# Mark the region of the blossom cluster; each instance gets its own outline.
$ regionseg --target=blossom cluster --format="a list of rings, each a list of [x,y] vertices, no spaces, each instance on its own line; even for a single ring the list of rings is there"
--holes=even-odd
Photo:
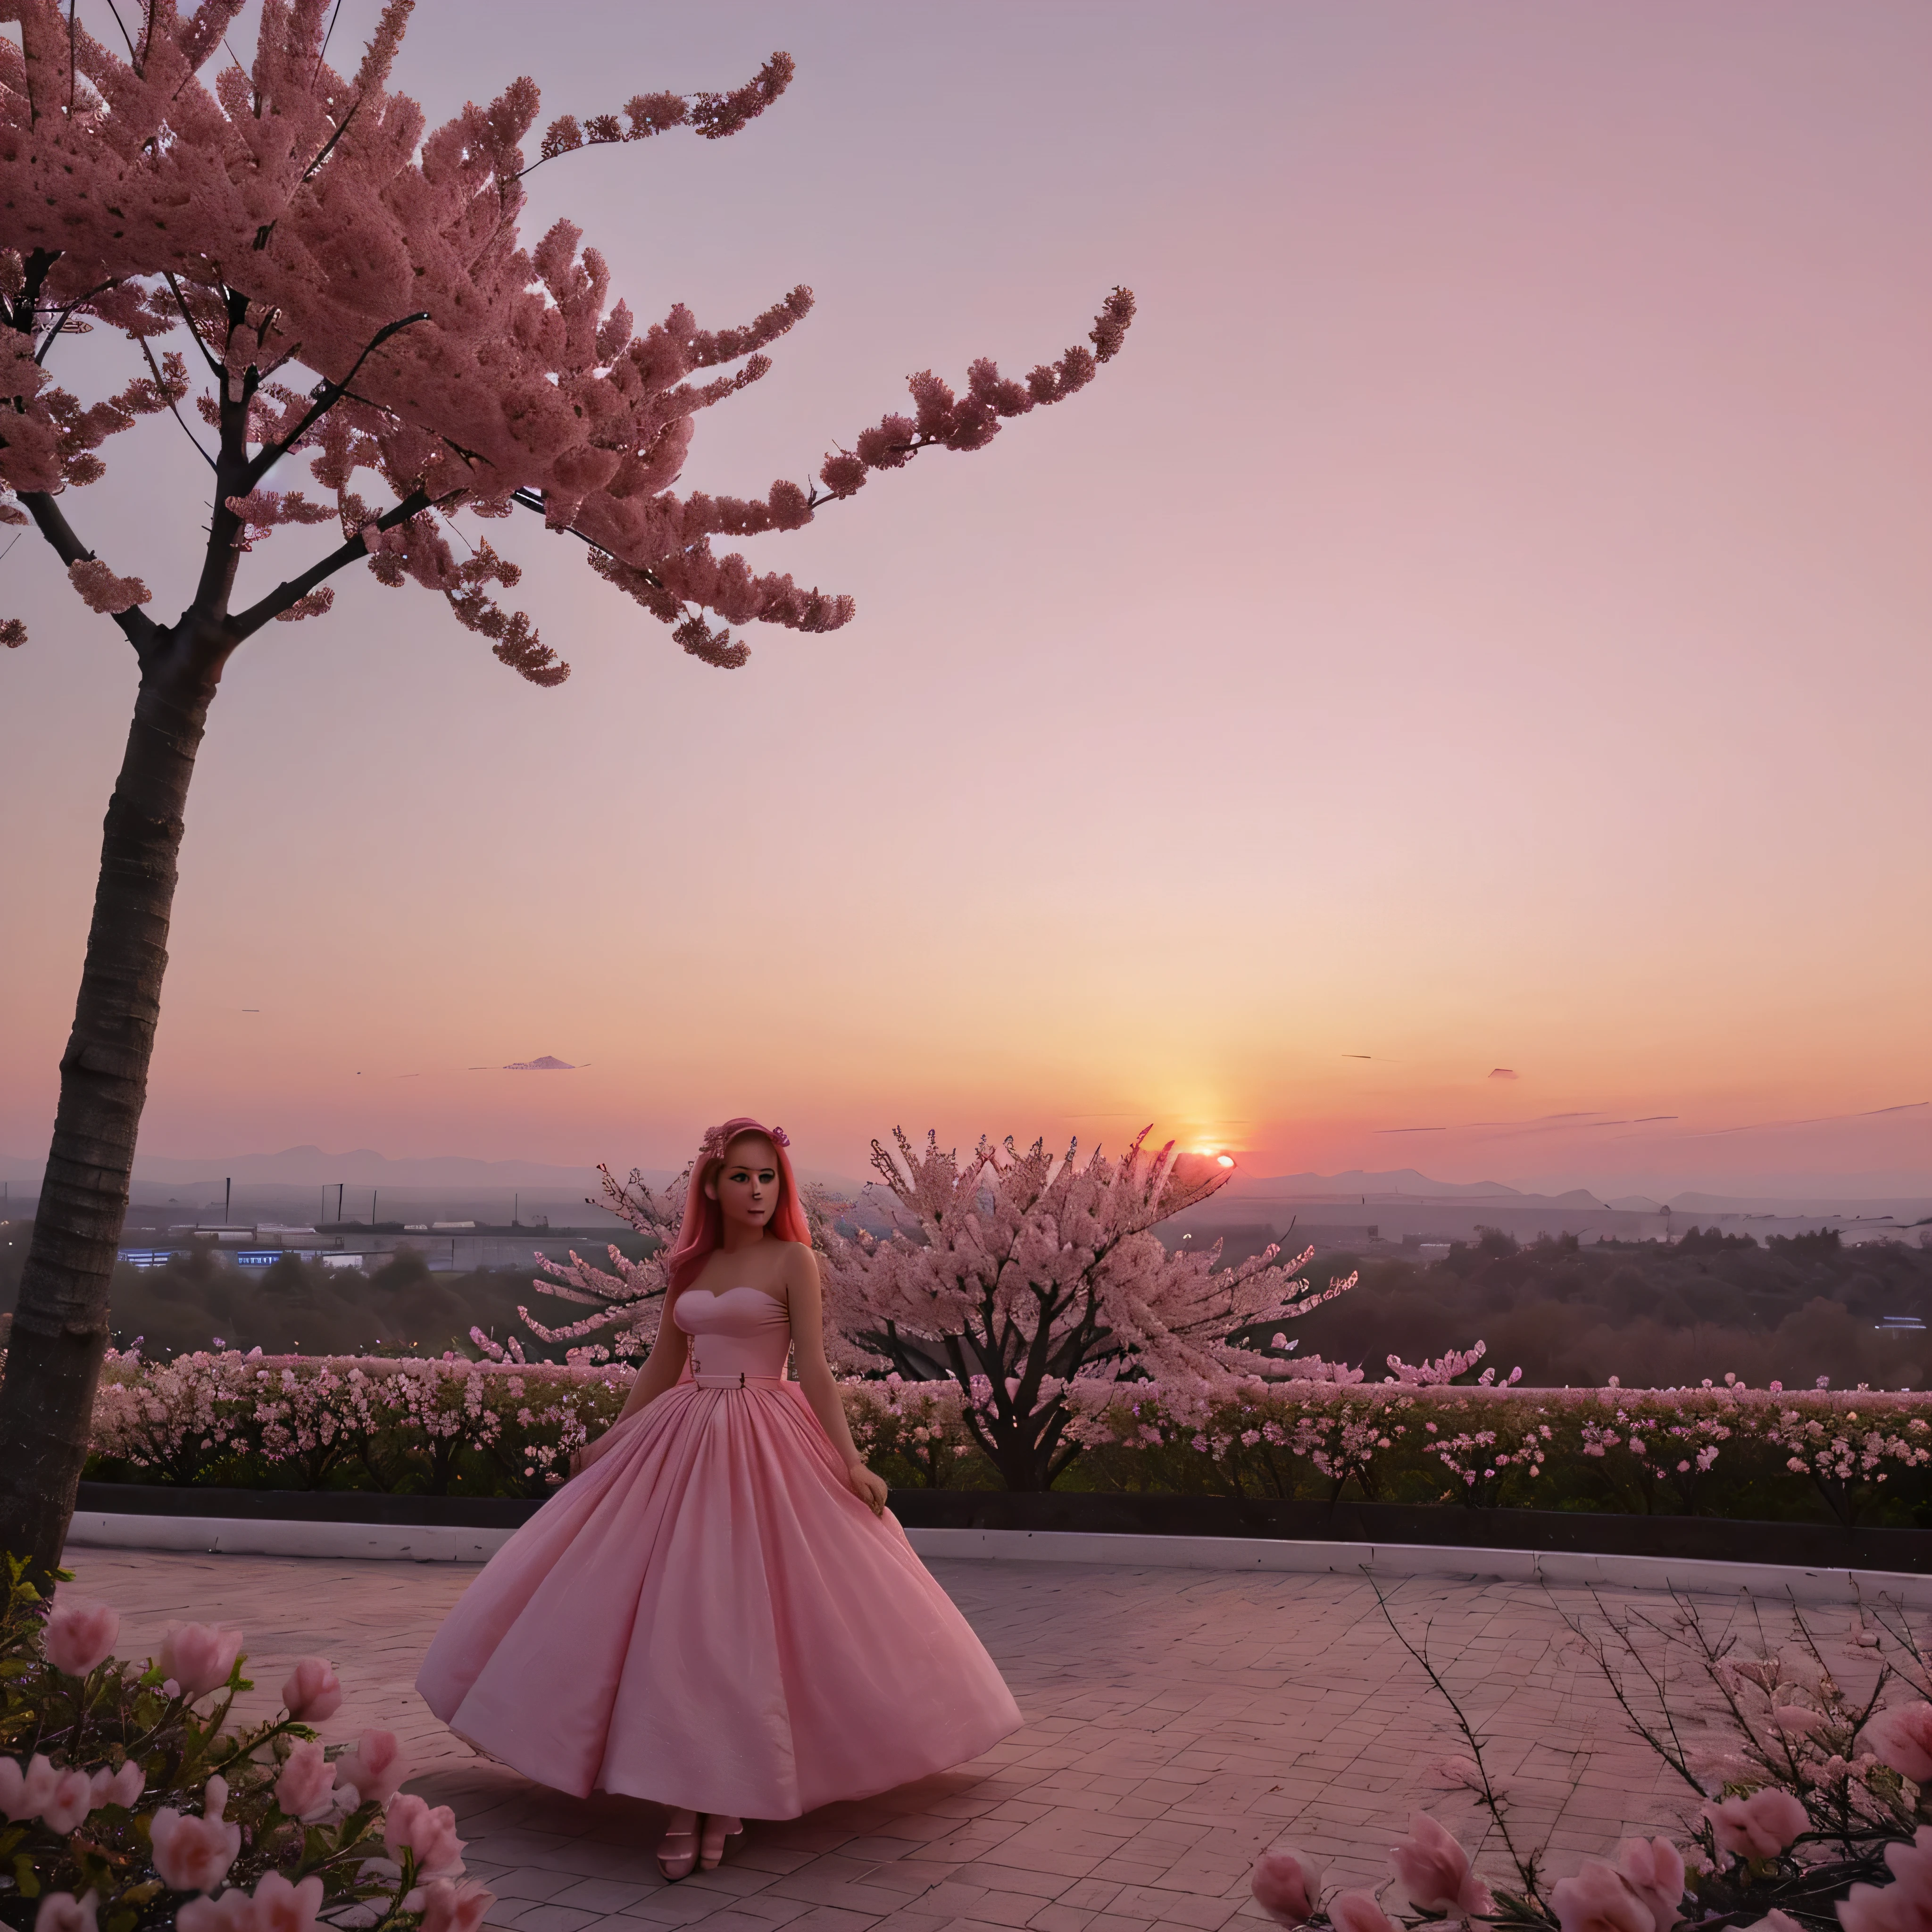
[[[349,1744],[327,1744],[314,1729],[340,1709],[344,1692],[326,1658],[299,1659],[281,1688],[279,1714],[248,1726],[230,1726],[235,1697],[250,1686],[238,1628],[198,1622],[172,1624],[145,1666],[116,1660],[120,1618],[110,1606],[64,1595],[50,1607],[16,1559],[8,1558],[0,1620],[0,1911],[8,1923],[42,1932],[113,1932],[171,1922],[182,1932],[314,1932],[317,1926],[383,1926],[389,1932],[478,1932],[494,1894],[464,1876],[464,1847],[451,1810],[400,1790],[410,1768],[393,1732],[368,1728]]]
[[[569,668],[494,592],[516,585],[520,570],[452,519],[506,518],[520,507],[584,540],[591,566],[666,624],[686,651],[723,667],[748,653],[706,616],[823,632],[850,620],[853,601],[714,551],[712,541],[791,529],[925,448],[978,448],[1009,418],[1077,393],[1120,348],[1135,304],[1116,289],[1088,337],[1019,383],[975,361],[963,396],[929,371],[910,380],[914,416],[891,416],[825,460],[810,484],[782,479],[750,498],[674,491],[700,413],[760,380],[772,366],[764,352],[810,311],[812,291],[800,285],[742,327],[706,330],[682,304],[645,328],[610,290],[607,261],[568,219],[531,241],[520,232],[529,170],[588,144],[644,139],[682,125],[711,140],[736,134],[784,93],[794,64],[781,52],[731,93],[637,94],[624,112],[556,119],[528,161],[540,96],[528,78],[430,130],[418,104],[388,86],[410,7],[388,0],[352,74],[329,64],[329,11],[316,3],[267,8],[244,69],[224,38],[236,0],[191,11],[151,6],[126,58],[53,0],[19,0],[7,10],[18,38],[0,38],[0,199],[12,215],[0,264],[0,391],[14,400],[0,455],[0,484],[52,525],[51,496],[104,474],[100,447],[142,416],[180,408],[202,376],[192,406],[218,439],[211,561],[293,522],[338,523],[340,545],[232,620],[236,637],[328,608],[322,577],[364,562],[381,584],[434,590],[501,660],[539,686],[560,682]],[[98,324],[124,336],[140,358],[130,381],[90,404],[53,380],[50,351]],[[92,608],[124,616],[149,599],[146,586],[83,553],[69,574]],[[284,458],[305,455],[329,502],[261,487]],[[14,501],[0,496],[0,520],[24,520]],[[0,626],[0,643],[24,640],[16,619]]]
[[[1713,1630],[1692,1605],[1680,1600],[1671,1621],[1639,1612],[1598,1628],[1565,1616],[1572,1636],[1602,1672],[1635,1733],[1703,1803],[1683,1823],[1682,1845],[1664,1836],[1628,1838],[1552,1883],[1544,1848],[1524,1844],[1510,1822],[1509,1790],[1491,1780],[1481,1738],[1430,1659],[1426,1645],[1395,1634],[1448,1702],[1472,1754],[1439,1766],[1490,1814],[1513,1870],[1492,1882],[1478,1874],[1464,1846],[1438,1821],[1419,1812],[1390,1852],[1394,1882],[1383,1889],[1325,1890],[1322,1868],[1304,1851],[1282,1846],[1263,1854],[1250,1876],[1255,1900],[1279,1924],[1355,1932],[1413,1932],[1444,1919],[1508,1927],[1516,1932],[1666,1932],[1695,1924],[1774,1932],[1901,1932],[1932,1922],[1932,1673],[1925,1652],[1896,1604],[1860,1616],[1852,1633],[1868,1685],[1853,1694],[1841,1684],[1802,1613],[1792,1615],[1790,1642],[1742,1646],[1734,1622]]]
[[[1041,1140],[1022,1153],[1012,1140],[982,1142],[963,1162],[930,1135],[922,1148],[896,1132],[894,1150],[874,1142],[872,1162],[886,1190],[892,1225],[883,1240],[862,1226],[846,1235],[836,1223],[824,1230],[827,1319],[863,1364],[914,1378],[950,1377],[963,1393],[968,1430],[1011,1486],[1044,1488],[1081,1451],[1081,1407],[1124,1378],[1166,1377],[1218,1384],[1239,1371],[1258,1374],[1280,1360],[1286,1338],[1257,1350],[1237,1338],[1304,1312],[1354,1286],[1354,1276],[1316,1289],[1300,1276],[1313,1251],[1284,1262],[1274,1246],[1235,1267],[1221,1268],[1218,1243],[1199,1252],[1167,1247],[1154,1231],[1159,1224],[1208,1198],[1229,1178],[1224,1168],[1148,1144],[1144,1131],[1117,1158],[1052,1154]]]

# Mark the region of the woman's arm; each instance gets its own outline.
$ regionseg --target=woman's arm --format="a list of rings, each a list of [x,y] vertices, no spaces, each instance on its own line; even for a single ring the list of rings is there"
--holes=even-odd
[[[824,1350],[822,1296],[815,1256],[810,1249],[797,1245],[788,1258],[786,1282],[797,1378],[802,1390],[844,1466],[848,1484],[877,1514],[884,1510],[888,1492],[884,1480],[868,1468],[854,1443],[837,1388]]]
[[[660,1317],[658,1333],[644,1368],[638,1373],[616,1422],[622,1422],[671,1388],[682,1375],[688,1352],[688,1337],[672,1320],[668,1299]],[[606,1451],[611,1440],[609,1432],[584,1445],[572,1458],[571,1473],[579,1474]]]

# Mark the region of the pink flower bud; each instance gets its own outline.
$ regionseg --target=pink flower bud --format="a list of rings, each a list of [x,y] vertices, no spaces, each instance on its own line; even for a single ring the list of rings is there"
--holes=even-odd
[[[1764,1918],[1744,1929],[1744,1932],[1804,1932],[1798,1922],[1781,1911],[1774,1909]]]
[[[154,1814],[151,1828],[154,1868],[170,1890],[209,1892],[219,1885],[241,1848],[240,1826],[222,1820],[228,1792],[226,1780],[218,1774],[209,1778],[205,1790],[203,1814],[197,1819],[164,1808]]]
[[[400,1863],[406,1850],[416,1855],[417,1876],[426,1880],[454,1878],[462,1872],[464,1843],[457,1837],[454,1816],[450,1807],[430,1808],[421,1797],[404,1793],[390,1800],[385,1820],[384,1840],[392,1857]]]
[[[1419,1812],[1412,1815],[1410,1836],[1390,1849],[1390,1858],[1402,1890],[1413,1906],[1424,1912],[1454,1915],[1485,1914],[1493,1910],[1493,1901],[1486,1887],[1472,1873],[1467,1854],[1454,1837],[1436,1820]]]
[[[360,1802],[386,1804],[395,1794],[410,1772],[399,1742],[392,1732],[373,1728],[364,1731],[356,1746],[335,1762],[337,1782],[356,1790]]]
[[[254,1899],[238,1887],[230,1887],[217,1899],[200,1895],[183,1904],[176,1915],[176,1932],[257,1932],[256,1910]]]
[[[1682,1920],[1686,1870],[1681,1854],[1669,1840],[1660,1837],[1650,1839],[1632,1838],[1620,1840],[1616,1848],[1616,1868],[1652,1915],[1654,1932],[1670,1932]]]
[[[34,1932],[96,1932],[98,1894],[91,1890],[78,1900],[70,1892],[50,1893],[42,1900],[34,1917]]]
[[[473,1880],[458,1884],[446,1879],[436,1880],[423,1888],[422,1932],[478,1932],[496,1895]]]
[[[146,1790],[146,1775],[140,1762],[131,1758],[124,1760],[118,1770],[98,1769],[92,1774],[92,1802],[95,1808],[110,1804],[131,1809]]]
[[[10,1822],[20,1822],[37,1816],[51,1798],[57,1774],[45,1755],[36,1754],[24,1768],[11,1758],[0,1757],[0,1811]]]
[[[256,1885],[254,1896],[253,1924],[249,1932],[312,1932],[324,1894],[324,1880],[314,1874],[296,1883],[278,1870],[265,1873]]]
[[[69,1768],[56,1772],[48,1798],[40,1810],[40,1822],[50,1831],[63,1836],[75,1830],[87,1818],[93,1808],[93,1789],[92,1777],[83,1771]]]
[[[243,1635],[238,1626],[193,1623],[170,1623],[164,1633],[158,1660],[163,1678],[176,1682],[181,1695],[194,1700],[227,1683],[240,1650]]]
[[[1255,1899],[1268,1916],[1285,1926],[1299,1926],[1313,1916],[1319,1898],[1319,1873],[1310,1862],[1294,1852],[1278,1849],[1264,1853],[1256,1863],[1251,1874],[1250,1890]]]
[[[286,1816],[312,1822],[326,1814],[335,1780],[335,1769],[327,1762],[320,1741],[305,1740],[294,1744],[274,1786],[274,1803]]]
[[[1773,1857],[1786,1849],[1808,1826],[1809,1818],[1802,1802],[1792,1794],[1774,1786],[1766,1786],[1744,1798],[1734,1797],[1705,1808],[1720,1850],[1753,1860]]]
[[[1922,1700],[1888,1708],[1876,1713],[1861,1732],[1860,1744],[1887,1768],[1922,1785],[1932,1783],[1932,1703]]]
[[[1366,1891],[1358,1890],[1340,1893],[1330,1903],[1329,1917],[1336,1932],[1400,1932],[1400,1929],[1378,1904],[1373,1896]]]
[[[1649,1906],[1618,1871],[1601,1860],[1585,1859],[1576,1875],[1558,1882],[1551,1891],[1550,1901],[1562,1932],[1653,1932],[1654,1916]]]
[[[63,1600],[57,1604],[47,1621],[44,1633],[44,1652],[47,1662],[58,1671],[71,1676],[84,1677],[110,1655],[118,1638],[120,1620],[118,1612],[105,1605],[83,1600]]]
[[[320,1722],[334,1714],[343,1702],[342,1688],[328,1660],[310,1656],[300,1660],[281,1689],[281,1697],[290,1717],[298,1721]]]
[[[1847,1898],[1836,1907],[1844,1932],[1897,1932],[1926,1924],[1932,1917],[1932,1826],[1920,1826],[1910,1844],[1895,1841],[1886,1847],[1885,1858],[1897,1882],[1883,1888],[1861,1883],[1852,1886]]]

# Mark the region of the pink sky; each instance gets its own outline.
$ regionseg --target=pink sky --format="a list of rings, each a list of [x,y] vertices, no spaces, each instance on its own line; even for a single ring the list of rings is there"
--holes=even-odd
[[[271,628],[230,668],[197,774],[143,1146],[189,1156],[290,1144],[669,1165],[708,1120],[743,1109],[783,1120],[812,1165],[849,1172],[890,1126],[1118,1138],[1144,1120],[1262,1172],[1365,1166],[1569,1185],[1932,1187],[1932,1108],[1840,1120],[1932,1099],[1932,238],[1924,7],[866,5],[578,6],[551,12],[472,0],[419,8],[399,75],[435,118],[530,71],[551,114],[604,110],[644,88],[735,86],[778,46],[800,62],[792,93],[742,136],[580,153],[535,175],[527,233],[569,214],[646,318],[682,298],[712,326],[742,320],[800,280],[819,298],[764,385],[702,422],[685,485],[762,489],[897,404],[904,374],[992,354],[1020,370],[1078,339],[1113,283],[1141,299],[1129,347],[1089,392],[968,458],[929,458],[754,557],[858,596],[858,621],[826,638],[754,632],[746,670],[711,671],[587,572],[572,544],[512,527],[526,604],[575,674],[550,694],[521,684],[424,593],[350,583],[325,622]],[[134,665],[113,626],[83,610],[31,534],[4,562],[0,596],[34,636],[0,666],[0,769],[8,776],[0,1152],[44,1151]],[[85,538],[178,608],[202,496],[193,458],[158,422],[111,448],[110,479],[71,501]],[[568,1076],[472,1072],[543,1053],[589,1065]],[[297,530],[250,560],[263,575],[310,553]],[[338,36],[364,32],[374,7],[348,0]]]

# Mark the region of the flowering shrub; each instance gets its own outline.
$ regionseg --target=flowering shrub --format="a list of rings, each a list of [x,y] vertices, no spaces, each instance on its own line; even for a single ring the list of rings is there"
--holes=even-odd
[[[1911,1520],[1932,1505],[1932,1394],[1749,1389],[1734,1382],[1681,1390],[1551,1390],[1440,1380],[1444,1366],[1474,1366],[1474,1349],[1370,1384],[1357,1371],[1306,1360],[1259,1376],[1112,1382],[1083,1377],[1054,1392],[1086,1487],[1331,1502],[1349,1494],[1378,1501],[1802,1519]],[[560,1478],[574,1450],[615,1419],[633,1370],[602,1344],[589,1344],[562,1364],[526,1361],[502,1349],[496,1360],[278,1357],[224,1351],[148,1364],[136,1352],[110,1352],[97,1398],[92,1445],[100,1472],[180,1484],[230,1483],[539,1496]],[[998,1486],[976,1424],[977,1396],[952,1379],[916,1381],[893,1372],[842,1384],[855,1441],[899,1486]]]
[[[1146,1145],[1144,1130],[1118,1159],[1052,1155],[1041,1140],[1022,1154],[1012,1142],[982,1141],[964,1162],[929,1136],[922,1149],[896,1131],[896,1154],[874,1142],[872,1161],[894,1205],[888,1238],[823,1227],[827,1318],[859,1364],[914,1378],[950,1378],[961,1393],[964,1427],[1010,1488],[1048,1489],[1088,1444],[1082,1412],[1121,1378],[1156,1376],[1210,1382],[1268,1368],[1290,1346],[1280,1334],[1267,1351],[1238,1346],[1236,1336],[1301,1314],[1354,1286],[1354,1276],[1313,1292],[1299,1275],[1313,1251],[1283,1264],[1275,1246],[1233,1268],[1219,1268],[1220,1244],[1199,1254],[1168,1250],[1152,1230],[1218,1190],[1232,1171]]]
[[[230,1727],[234,1698],[249,1688],[238,1629],[201,1623],[171,1625],[156,1657],[140,1666],[115,1659],[119,1617],[106,1605],[63,1600],[50,1610],[18,1561],[8,1558],[0,1641],[0,1923],[22,1932],[140,1932],[173,1924],[182,1932],[310,1932],[318,1924],[397,1932],[476,1932],[494,1895],[464,1877],[463,1849],[451,1810],[398,1792],[407,1768],[393,1733],[372,1729],[350,1747],[325,1748],[310,1726],[340,1708],[342,1690],[324,1659],[302,1659],[282,1688],[280,1714],[252,1726]]]
[[[1792,1615],[1789,1642],[1743,1648],[1731,1628],[1714,1631],[1682,1599],[1670,1622],[1641,1612],[1592,1628],[1566,1616],[1573,1636],[1598,1664],[1636,1732],[1666,1763],[1694,1803],[1679,1836],[1624,1838],[1606,1858],[1586,1858],[1576,1874],[1551,1882],[1542,1849],[1520,1846],[1510,1828],[1508,1792],[1490,1778],[1480,1738],[1428,1657],[1389,1617],[1397,1636],[1448,1702],[1469,1753],[1440,1766],[1495,1820],[1511,1874],[1493,1886],[1477,1874],[1465,1850],[1439,1822],[1420,1813],[1390,1853],[1394,1875],[1387,1901],[1365,1889],[1324,1893],[1321,1868],[1302,1852],[1282,1848],[1263,1855],[1250,1877],[1253,1897],[1279,1924],[1354,1932],[1390,1932],[1447,1918],[1545,1932],[1670,1932],[1681,1924],[1761,1932],[1907,1932],[1932,1922],[1932,1668],[1900,1610],[1857,1619],[1853,1652],[1878,1666],[1870,1689],[1855,1695],[1839,1683],[1802,1614]]]
[[[202,1352],[150,1365],[135,1352],[109,1351],[96,1399],[92,1444],[94,1456],[131,1474],[187,1484],[268,1478],[278,1486],[309,1488],[344,1483],[380,1490],[538,1494],[565,1470],[572,1451],[616,1418],[630,1378],[599,1348],[563,1364],[480,1361],[451,1354],[440,1359],[280,1357]]]
[[[1415,1375],[1372,1383],[1323,1375],[1120,1384],[1082,1425],[1086,1480],[1099,1487],[1332,1501],[1350,1492],[1372,1500],[1799,1518],[1818,1514],[1820,1502],[1840,1522],[1900,1514],[1932,1501],[1932,1395],[1903,1392],[1751,1390],[1735,1382],[1684,1390],[1534,1390],[1510,1386],[1443,1385]]]

